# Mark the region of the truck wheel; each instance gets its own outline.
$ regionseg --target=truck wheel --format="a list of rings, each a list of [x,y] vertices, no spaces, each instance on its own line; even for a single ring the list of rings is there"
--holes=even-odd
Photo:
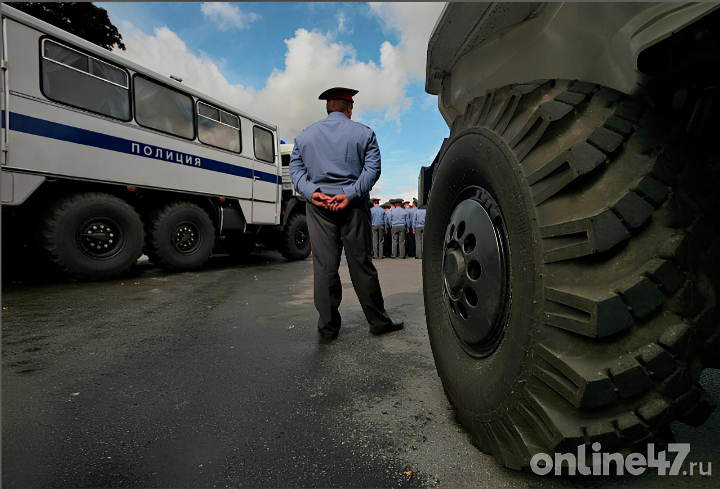
[[[142,254],[143,240],[143,225],[139,216],[132,206],[123,200],[110,194],[91,192],[70,195],[61,199],[50,205],[42,217],[38,232],[39,243],[47,258],[63,272],[74,278],[85,279],[103,279],[118,276],[128,271]]]
[[[146,227],[147,232],[145,252],[153,263],[169,271],[189,271],[201,267],[208,259],[213,250],[215,239],[215,229],[212,221],[205,211],[199,206],[189,202],[178,201],[162,205],[154,210],[149,217]]]
[[[682,131],[673,130],[639,100],[591,83],[546,79],[492,90],[472,101],[454,123],[436,164],[425,229],[423,284],[429,337],[439,377],[460,420],[471,432],[475,443],[505,466],[518,469],[529,465],[534,454],[559,452],[576,454],[578,445],[601,444],[602,452],[646,449],[648,443],[664,444],[671,435],[668,426],[673,419],[697,426],[710,415],[716,405],[698,382],[701,371],[712,363],[720,345],[715,288],[718,266],[718,235],[701,213],[720,205],[716,190],[720,168],[707,166],[698,171],[701,161],[686,147],[670,145]]]
[[[280,245],[280,251],[283,257],[289,260],[302,260],[308,257],[311,250],[309,233],[306,214],[294,213],[288,219],[287,223],[284,227]]]

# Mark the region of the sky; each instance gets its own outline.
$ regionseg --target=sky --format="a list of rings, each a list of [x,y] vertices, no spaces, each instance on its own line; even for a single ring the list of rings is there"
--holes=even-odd
[[[376,133],[382,157],[382,174],[370,195],[386,200],[392,198],[410,199],[417,196],[417,178],[420,167],[431,163],[449,131],[437,107],[437,97],[424,92],[426,55],[428,39],[443,7],[444,3],[294,3],[290,2],[222,3],[117,2],[95,4],[105,9],[123,37],[126,52],[115,48],[114,52],[162,74],[180,76],[184,84],[278,126],[281,139],[289,143],[306,127],[326,116],[324,103],[317,98],[327,88],[342,86],[357,89],[352,119],[370,126]]]

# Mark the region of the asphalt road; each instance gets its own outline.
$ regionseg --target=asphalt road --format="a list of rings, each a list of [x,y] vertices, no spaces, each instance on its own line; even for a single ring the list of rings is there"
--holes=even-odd
[[[594,487],[598,486],[719,487],[720,477],[642,477],[562,479],[503,469],[473,446],[467,433],[457,423],[435,372],[424,322],[420,260],[382,260],[377,264],[389,314],[405,320],[405,330],[380,337],[370,336],[344,266],[343,328],[337,342],[319,343],[312,294],[312,261],[286,262],[277,254],[271,252],[254,255],[242,265],[222,256],[212,258],[207,268],[193,273],[167,274],[142,261],[134,277],[97,283],[73,283],[29,274],[4,274],[2,328],[2,482],[4,487],[434,487]],[[675,425],[678,441],[692,443],[691,459],[713,463],[720,472],[720,414],[716,413],[700,430]],[[718,375],[705,375],[706,388],[719,399]]]

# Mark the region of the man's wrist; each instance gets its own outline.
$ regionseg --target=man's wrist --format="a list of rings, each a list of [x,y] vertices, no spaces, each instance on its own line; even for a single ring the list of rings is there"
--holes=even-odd
[[[354,188],[353,186],[343,187],[343,192],[347,197],[350,202],[352,202],[357,197],[357,193]]]

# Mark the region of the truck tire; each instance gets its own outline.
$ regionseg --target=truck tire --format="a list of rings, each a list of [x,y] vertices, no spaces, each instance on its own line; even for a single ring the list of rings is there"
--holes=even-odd
[[[697,380],[705,367],[716,366],[720,339],[716,302],[719,241],[714,225],[701,214],[720,205],[716,190],[720,172],[717,163],[700,168],[704,160],[694,156],[692,146],[677,146],[679,132],[648,108],[642,100],[590,83],[561,80],[537,80],[491,90],[471,102],[454,123],[436,164],[427,215],[423,268],[423,284],[428,333],[437,369],[447,396],[464,426],[471,432],[474,443],[504,466],[518,469],[529,466],[535,454],[577,453],[577,446],[600,443],[602,452],[646,450],[647,444],[671,442],[670,421],[677,420],[696,426],[708,418],[716,405]]]
[[[306,215],[301,213],[293,213],[289,218],[283,230],[280,246],[280,253],[288,260],[302,260],[308,257],[311,250],[309,233]]]
[[[143,225],[140,217],[131,205],[114,195],[95,192],[86,192],[66,196],[51,204],[42,216],[38,232],[38,241],[45,257],[61,271],[73,278],[95,280],[116,277],[128,271],[142,254],[143,242]]]
[[[193,203],[181,201],[177,201],[162,205],[153,210],[148,218],[146,226],[146,246],[145,251],[151,262],[166,270],[177,272],[194,270],[205,264],[213,250],[216,236],[213,222],[206,212],[199,206]]]

